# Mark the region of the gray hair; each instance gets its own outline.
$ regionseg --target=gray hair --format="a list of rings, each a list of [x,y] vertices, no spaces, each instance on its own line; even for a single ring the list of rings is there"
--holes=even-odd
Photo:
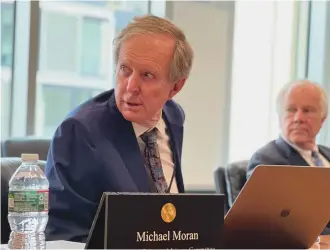
[[[276,104],[278,116],[279,115],[280,117],[283,111],[283,103],[285,98],[289,92],[292,88],[293,87],[299,85],[313,85],[320,92],[321,98],[320,100],[321,104],[322,111],[322,115],[324,119],[327,118],[328,114],[328,101],[327,94],[324,88],[319,84],[306,79],[304,80],[297,80],[290,82],[283,86],[278,95]]]
[[[170,75],[169,77],[171,81],[176,81],[182,78],[187,78],[189,75],[192,67],[193,57],[193,51],[186,38],[182,30],[177,27],[170,21],[166,19],[150,15],[134,18],[116,37],[113,42],[114,46],[114,56],[115,64],[117,65],[119,57],[120,50],[122,45],[124,41],[131,37],[135,35],[146,34],[165,34],[173,37],[176,41],[176,45],[174,51],[173,59],[170,66]]]

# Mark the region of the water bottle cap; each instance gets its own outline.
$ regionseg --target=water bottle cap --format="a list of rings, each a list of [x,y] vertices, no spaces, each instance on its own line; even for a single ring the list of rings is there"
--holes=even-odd
[[[21,157],[22,161],[30,161],[28,162],[34,161],[38,161],[39,159],[39,158],[38,154],[21,154]]]

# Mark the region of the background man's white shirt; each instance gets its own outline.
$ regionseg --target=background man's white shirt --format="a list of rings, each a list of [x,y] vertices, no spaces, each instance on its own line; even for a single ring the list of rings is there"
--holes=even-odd
[[[283,139],[292,147],[296,150],[307,163],[311,166],[315,166],[314,160],[312,156],[312,150],[306,150],[302,149],[296,145],[291,143],[286,139],[282,136]],[[323,163],[323,166],[328,167],[330,167],[330,163],[329,162],[319,151],[319,149],[317,145],[315,145],[313,151],[317,152],[319,156]]]

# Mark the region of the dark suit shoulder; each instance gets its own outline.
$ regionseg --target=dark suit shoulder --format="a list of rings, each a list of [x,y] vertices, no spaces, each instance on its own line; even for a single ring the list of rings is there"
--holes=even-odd
[[[326,146],[322,145],[318,145],[320,151],[323,156],[329,161],[330,161],[330,148]]]
[[[322,145],[319,145],[320,150],[322,150],[326,152],[330,153],[330,148],[326,146]]]
[[[110,118],[108,114],[109,114],[109,102],[111,98],[114,98],[114,90],[110,90],[101,93],[98,95],[82,103],[71,111],[68,114],[59,125],[58,130],[64,129],[70,129],[73,125],[74,127],[78,126],[87,132],[91,133],[95,132],[94,136],[98,134],[102,125],[103,124],[108,123]]]
[[[171,121],[171,122],[176,124],[180,126],[183,126],[185,119],[185,113],[183,109],[180,104],[173,100],[170,100],[165,103],[164,107],[165,111],[172,116],[168,117]]]
[[[266,155],[270,153],[271,152],[276,149],[276,145],[275,140],[273,140],[271,141],[260,148],[255,152],[258,154],[266,154]]]
[[[279,164],[279,159],[283,158],[283,150],[276,140],[272,140],[272,141],[268,143],[256,151],[254,155],[258,155],[263,158],[268,159],[267,162],[269,162],[274,165]]]
[[[88,123],[94,119],[102,117],[103,113],[108,111],[109,109],[109,102],[110,98],[114,96],[114,92],[113,90],[109,90],[102,93],[84,102],[71,111],[67,116],[66,119],[73,119],[78,120],[83,123]]]
[[[255,168],[259,165],[286,165],[285,157],[283,151],[283,150],[278,144],[276,140],[273,140],[262,147],[255,152],[252,156],[249,162],[248,166],[247,177],[249,177],[252,173]]]

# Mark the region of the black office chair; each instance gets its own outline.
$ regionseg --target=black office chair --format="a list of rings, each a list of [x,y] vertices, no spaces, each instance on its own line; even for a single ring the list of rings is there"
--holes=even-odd
[[[50,146],[50,139],[46,139],[30,137],[25,137],[23,138],[12,138],[2,141],[1,146],[1,157],[21,157],[22,152],[23,153],[35,153],[39,155],[39,159],[42,160],[46,160],[47,158],[48,151]]]
[[[226,184],[225,173],[225,168],[220,166],[221,167],[216,168],[214,172],[214,177],[216,189],[216,193],[225,194],[226,198],[225,196],[224,212],[225,214],[228,212],[229,208],[228,197],[228,193]]]
[[[9,181],[10,179],[17,169],[21,164],[21,159],[17,157],[8,157],[6,158],[2,158],[0,159],[1,165],[1,244],[7,244],[9,239],[10,231],[10,227],[9,225],[7,215],[8,217],[8,201]],[[38,164],[43,171],[44,171],[45,167],[45,161],[39,161]]]
[[[231,207],[241,190],[245,184],[247,180],[246,176],[248,164],[248,160],[243,160],[241,161],[240,161],[229,163],[225,169],[225,176],[228,195],[228,202],[230,207]]]
[[[216,192],[226,194],[227,198],[225,206],[225,212],[227,212],[232,205],[245,183],[246,181],[246,175],[248,163],[247,159],[246,160],[230,163],[226,166],[220,166],[214,171],[214,175],[216,187]]]

